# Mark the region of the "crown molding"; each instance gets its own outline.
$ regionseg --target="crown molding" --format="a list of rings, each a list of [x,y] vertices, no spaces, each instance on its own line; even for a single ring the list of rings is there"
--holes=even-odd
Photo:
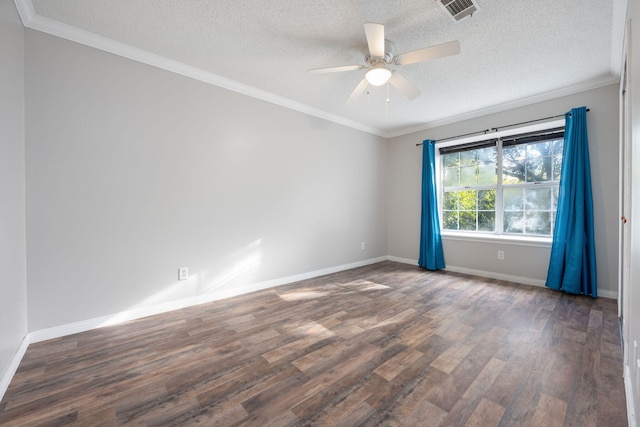
[[[393,138],[423,131],[468,120],[527,106],[538,103],[548,101],[607,86],[619,83],[619,78],[613,75],[609,75],[601,78],[584,82],[557,90],[519,99],[494,106],[481,109],[412,127],[408,128],[389,134],[388,138]]]
[[[367,133],[389,139],[423,131],[517,108],[619,83],[619,59],[621,47],[614,45],[612,51],[612,68],[611,75],[564,88],[453,116],[394,131],[387,131],[345,118],[310,106],[218,75],[193,66],[158,55],[36,14],[31,0],[14,0],[20,16],[25,27],[65,39],[187,77],[305,114]],[[615,15],[620,15],[627,0],[615,0]]]
[[[389,137],[385,131],[350,120],[310,106],[218,75],[193,66],[116,41],[36,14],[31,0],[15,0],[18,12],[25,27],[52,35],[161,69],[241,94],[341,125],[385,138]]]
[[[24,26],[27,27],[29,22],[32,20],[35,15],[35,11],[31,0],[14,0],[15,5],[18,11],[20,17]]]

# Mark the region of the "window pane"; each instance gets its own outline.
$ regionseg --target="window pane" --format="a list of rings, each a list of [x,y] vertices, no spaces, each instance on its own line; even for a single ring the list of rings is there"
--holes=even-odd
[[[477,159],[476,150],[471,150],[469,151],[464,151],[459,153],[460,155],[460,164],[463,166],[469,166],[474,165],[477,163]]]
[[[553,142],[553,153],[562,157],[563,151],[563,146],[564,140],[562,139],[558,139]]]
[[[526,225],[525,233],[529,234],[544,235],[551,235],[551,216],[550,212],[534,212],[532,213],[527,213],[526,218]]]
[[[447,154],[443,155],[444,160],[444,167],[456,167],[456,169],[459,165],[459,153],[449,153],[451,154]]]
[[[528,210],[551,210],[551,187],[540,187],[532,189],[525,189],[525,200],[526,198],[525,209]]]
[[[528,158],[526,164],[526,178],[527,182],[539,182],[550,181],[552,174],[552,161],[550,156],[545,156],[541,157]]]
[[[448,191],[443,194],[443,230],[484,231],[495,231],[495,198],[496,190],[465,190],[461,191]]]
[[[477,158],[479,163],[490,163],[495,165],[497,161],[497,146],[488,147],[476,150],[477,152]]]
[[[536,182],[549,181],[552,176],[552,163],[553,141],[545,141],[543,142],[527,144],[527,162],[526,166],[527,170],[527,182]]]
[[[555,154],[552,159],[553,176],[552,177],[554,181],[558,181],[560,180],[562,161],[562,154]]]
[[[456,211],[444,211],[443,214],[443,228],[447,230],[458,230],[458,212]]]
[[[521,212],[504,212],[504,233],[522,233],[524,229],[524,214]]]
[[[476,186],[476,175],[477,165],[472,166],[465,166],[460,168],[460,186]]]
[[[443,210],[457,210],[458,208],[458,196],[457,192],[446,192],[444,193],[443,202]]]
[[[497,181],[497,147],[489,147],[477,150],[478,158],[478,185],[486,185],[495,184]]]
[[[464,211],[470,210],[475,211],[477,208],[476,200],[477,196],[477,192],[474,190],[459,191],[459,210]]]
[[[497,183],[497,172],[495,163],[488,163],[486,164],[479,164],[478,169],[478,185],[489,185]]]
[[[482,190],[478,192],[478,210],[495,210],[495,190]]]
[[[503,203],[505,211],[522,211],[524,206],[523,189],[519,188],[505,188],[503,191]]]
[[[460,211],[460,230],[475,231],[476,229],[476,211]]]
[[[444,186],[447,187],[454,187],[459,186],[458,175],[458,168],[446,168],[444,171]]]
[[[478,211],[478,231],[495,231],[495,211]]]
[[[523,145],[507,146],[503,150],[503,182],[506,183],[512,184],[525,182],[525,158],[526,149]]]

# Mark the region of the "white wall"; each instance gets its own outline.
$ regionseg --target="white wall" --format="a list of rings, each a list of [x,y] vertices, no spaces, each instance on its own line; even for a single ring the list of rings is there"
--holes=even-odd
[[[366,260],[386,255],[386,140],[377,137],[38,32],[26,30],[26,93],[27,141],[26,160],[29,329],[33,331],[143,307]],[[177,282],[177,269],[187,265],[191,276],[187,282]]]
[[[25,163],[24,118],[24,31],[13,2],[8,0],[0,0],[0,273],[0,397],[7,385],[4,379],[12,376],[12,362],[27,331],[25,227],[25,183],[24,179]]]
[[[389,143],[388,230],[388,255],[409,260],[418,260],[420,216],[421,168],[422,147],[415,146],[425,139],[439,139],[565,113],[573,107],[587,106],[591,110],[588,114],[588,126],[594,205],[596,250],[599,295],[614,297],[617,293],[617,278],[618,224],[617,211],[618,179],[618,85],[612,85],[581,93],[452,124],[393,138]],[[448,267],[486,272],[496,277],[516,277],[527,283],[539,284],[545,280],[549,261],[550,245],[527,246],[503,243],[462,241],[444,237],[443,242],[446,263]],[[505,261],[497,260],[497,250],[505,250]]]

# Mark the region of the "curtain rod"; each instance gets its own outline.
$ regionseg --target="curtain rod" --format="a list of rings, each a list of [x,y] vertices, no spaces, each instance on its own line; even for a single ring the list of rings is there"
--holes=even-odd
[[[456,139],[463,137],[477,134],[482,133],[486,134],[491,131],[496,132],[500,129],[537,122],[541,121],[554,119],[564,117],[564,114],[557,115],[528,121],[522,122],[483,130],[469,133],[436,140],[436,142],[441,142],[449,140]],[[417,143],[416,146],[420,146],[424,143]],[[587,112],[591,110],[587,108]]]

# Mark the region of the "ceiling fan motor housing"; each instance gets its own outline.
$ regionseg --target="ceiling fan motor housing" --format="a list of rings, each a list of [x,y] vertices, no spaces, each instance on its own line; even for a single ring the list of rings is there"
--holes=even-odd
[[[385,52],[384,57],[374,57],[369,55],[368,48],[365,48],[365,59],[368,65],[373,66],[383,64],[392,64],[394,59],[395,51],[395,47],[394,43],[389,40],[385,39]]]

